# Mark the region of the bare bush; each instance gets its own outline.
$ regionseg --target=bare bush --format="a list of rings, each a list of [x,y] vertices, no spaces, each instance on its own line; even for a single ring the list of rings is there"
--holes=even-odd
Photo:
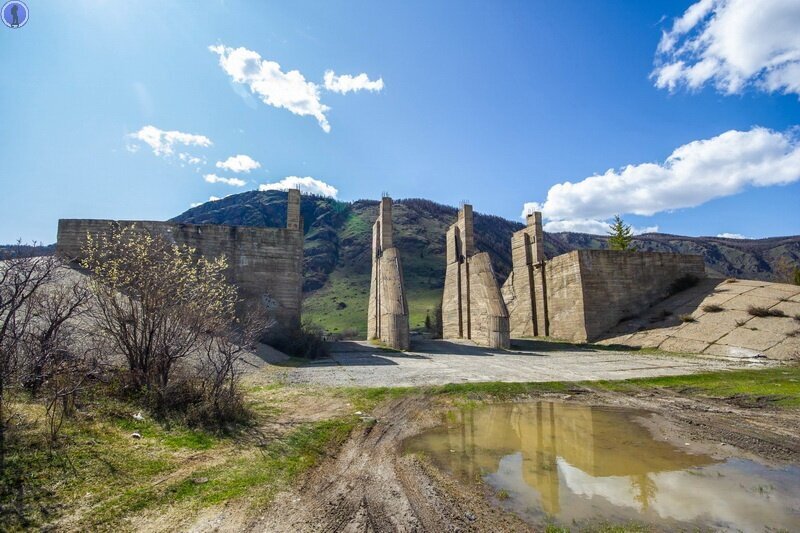
[[[281,351],[291,356],[310,359],[316,359],[325,357],[329,355],[328,347],[325,341],[325,336],[323,330],[318,326],[309,322],[300,325],[296,325],[268,335],[264,337],[264,341]]]
[[[246,362],[243,357],[250,349],[255,349],[259,338],[276,323],[269,319],[264,312],[252,310],[243,321],[232,324],[220,324],[221,329],[208,336],[197,366],[197,370],[202,396],[202,402],[195,412],[201,423],[219,426],[226,423],[243,419],[245,415],[241,391],[239,386]]]
[[[8,420],[4,401],[7,389],[18,374],[18,363],[21,346],[30,332],[36,313],[34,302],[38,293],[52,281],[60,265],[56,257],[32,257],[22,254],[18,254],[0,264],[0,471],[3,467],[5,456],[5,431]]]
[[[211,259],[197,256],[195,248],[170,243],[166,237],[128,226],[115,228],[109,233],[96,236],[88,235],[82,266],[92,272],[90,284],[96,300],[90,315],[96,328],[108,338],[116,352],[126,358],[130,382],[136,390],[145,390],[159,411],[167,406],[167,395],[179,385],[171,382],[176,367],[185,359],[203,349],[209,336],[235,320],[235,308],[238,300],[236,288],[226,280],[224,273],[228,265],[224,256]]]

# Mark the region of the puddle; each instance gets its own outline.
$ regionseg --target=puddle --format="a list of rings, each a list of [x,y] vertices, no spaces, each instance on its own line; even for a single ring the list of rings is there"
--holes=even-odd
[[[649,415],[641,411],[570,405],[552,402],[497,404],[451,412],[443,419],[443,425],[405,441],[406,452],[423,452],[440,468],[467,482],[482,481],[492,487],[498,504],[516,513],[532,524],[552,523],[569,526],[601,522],[622,523],[634,522],[654,525],[669,530],[683,527],[738,531],[797,530],[800,525],[800,466],[772,469],[750,461],[738,459],[718,461],[708,456],[693,454],[666,442],[653,439],[640,420]]]

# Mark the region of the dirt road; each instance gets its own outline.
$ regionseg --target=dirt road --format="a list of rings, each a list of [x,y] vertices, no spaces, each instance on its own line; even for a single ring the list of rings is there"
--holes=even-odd
[[[440,421],[439,411],[448,407],[441,399],[418,395],[400,399],[383,406],[374,414],[378,421],[354,434],[338,455],[322,464],[295,490],[279,495],[272,506],[248,524],[249,531],[432,531],[530,531],[532,526],[490,504],[481,485],[461,483],[443,474],[424,459],[402,453],[401,446],[404,439]],[[766,407],[740,407],[734,402],[691,398],[660,390],[650,390],[631,395],[577,389],[571,394],[550,394],[519,399],[523,401],[545,399],[584,404],[622,406],[652,411],[647,425],[655,437],[665,438],[690,450],[720,458],[743,457],[767,463],[799,462],[800,458],[800,414],[796,410],[782,411]]]

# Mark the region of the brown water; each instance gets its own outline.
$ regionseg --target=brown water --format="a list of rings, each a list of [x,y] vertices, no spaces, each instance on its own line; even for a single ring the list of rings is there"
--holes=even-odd
[[[654,525],[666,530],[689,526],[738,531],[763,531],[768,528],[800,532],[800,466],[775,470],[747,460],[717,461],[708,456],[693,454],[666,442],[653,439],[640,420],[649,415],[640,411],[570,405],[552,402],[491,405],[447,413],[442,425],[407,441],[406,452],[424,452],[437,466],[467,482],[483,481],[494,489],[497,503],[535,524],[581,525],[601,521],[616,523],[636,522]]]

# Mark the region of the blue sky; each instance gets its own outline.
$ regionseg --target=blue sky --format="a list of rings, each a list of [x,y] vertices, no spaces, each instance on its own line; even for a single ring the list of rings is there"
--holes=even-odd
[[[2,57],[0,147],[0,244],[22,239],[54,242],[58,218],[168,219],[195,203],[300,176],[335,188],[339,199],[377,198],[386,190],[395,198],[422,197],[453,205],[468,199],[478,211],[518,220],[525,207],[543,209],[550,228],[593,229],[617,211],[637,228],[687,235],[737,234],[754,237],[800,234],[800,42],[800,12],[796,1],[768,0],[754,23],[739,0],[704,0],[692,9],[693,2],[552,1],[490,2],[180,2],[79,0],[71,2],[31,0],[29,23],[21,29],[0,28]],[[734,45],[699,52],[687,45],[708,34]],[[324,72],[332,70],[341,87],[352,76],[350,87],[372,87],[342,94],[325,87]],[[247,172],[233,165],[216,165],[242,154],[261,164]],[[251,58],[245,69],[220,64],[220,58],[244,55]],[[141,133],[146,126],[175,134],[154,139]],[[742,52],[736,40],[765,44]],[[205,181],[211,175],[243,184]],[[325,132],[318,117],[320,105],[329,129]],[[679,147],[677,161],[665,162]],[[290,93],[299,87],[312,95]]]

